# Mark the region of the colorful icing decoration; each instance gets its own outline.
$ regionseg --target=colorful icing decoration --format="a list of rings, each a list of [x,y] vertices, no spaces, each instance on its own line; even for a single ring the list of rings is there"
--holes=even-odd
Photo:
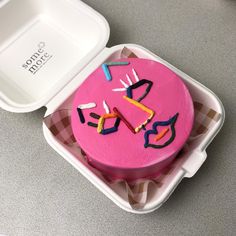
[[[126,91],[126,88],[114,88],[116,89],[112,89],[112,91],[117,92],[121,92]]]
[[[144,111],[148,113],[149,115],[148,119],[142,123],[142,124],[135,128],[135,133],[139,132],[140,130],[150,122],[153,117],[155,113],[155,112],[148,108],[142,104],[126,96],[124,96],[122,97],[130,103]]]
[[[135,59],[125,59],[128,64],[124,66],[116,66],[112,67],[112,79],[108,84],[105,79],[100,79],[105,73],[102,66],[96,69],[80,86],[75,94],[72,108],[71,119],[73,133],[77,142],[87,155],[89,163],[106,175],[112,178],[122,178],[129,180],[157,176],[166,166],[172,162],[178,153],[183,147],[189,137],[193,123],[194,113],[192,100],[188,90],[181,78],[168,68],[161,63],[151,60],[133,58]],[[82,124],[77,109],[81,103],[82,105],[87,100],[99,104],[91,110],[82,109],[83,115],[86,121],[86,125]],[[108,70],[110,74],[109,65],[106,65]],[[119,61],[115,61],[114,65]]]
[[[86,109],[90,109],[96,107],[96,103],[89,103],[85,104],[81,104],[77,107],[77,111],[80,119],[80,121],[83,125],[85,122],[85,120],[82,110]]]
[[[113,109],[113,110],[115,113],[124,123],[131,131],[131,132],[135,134],[135,130],[132,126],[128,121],[115,106]]]
[[[130,86],[134,84],[133,83],[131,79],[127,73],[126,76],[127,80],[130,85],[129,87],[121,78],[120,80],[121,84],[125,87],[123,88],[118,88],[112,89],[112,91],[117,92],[122,92],[127,90],[127,88],[128,90]],[[133,68],[132,70],[133,74],[136,81],[139,82],[139,78],[135,70]]]
[[[118,129],[118,127],[120,122],[118,117],[116,113],[108,113],[110,114],[105,114],[99,118],[99,119],[97,127],[97,132],[103,134],[103,135],[112,133],[117,131]],[[114,126],[110,128],[104,129],[104,124],[106,119],[113,119],[111,118],[116,118],[116,120]]]
[[[131,79],[127,73],[126,76],[126,77],[130,85],[134,84],[133,83]]]
[[[112,80],[111,74],[107,65],[105,63],[104,65],[103,63],[102,68],[107,80],[110,81]]]
[[[132,70],[134,77],[136,79],[136,83],[137,82],[140,80],[134,68],[132,68]]]
[[[105,100],[103,102],[103,106],[106,113],[109,114],[110,112],[110,110]]]
[[[156,140],[156,142],[160,140],[169,132],[169,128],[166,128],[163,130],[159,133],[158,133],[154,139],[155,142]]]
[[[120,119],[118,118],[117,114],[113,113],[110,113],[110,110],[105,100],[103,100],[103,107],[106,113],[107,114],[105,114],[101,116],[95,113],[90,113],[90,116],[96,119],[98,119],[98,124],[92,123],[93,122],[88,122],[88,125],[92,127],[96,127],[99,134],[103,134],[104,135],[113,133],[117,131],[120,123]],[[110,128],[105,129],[104,126],[105,120],[108,119],[113,119],[111,118],[116,118],[114,126]]]
[[[97,128],[98,126],[99,125],[92,122],[88,122],[87,124],[92,127],[93,127]]]
[[[93,112],[91,112],[90,115],[91,117],[96,119],[100,119],[100,116],[97,114]]]
[[[96,107],[96,103],[95,103],[91,102],[93,103],[81,104],[77,107],[81,109],[81,110],[85,109],[89,109],[94,108]]]
[[[99,120],[100,118],[101,117],[97,114],[93,112],[91,112],[90,115],[92,118]],[[88,125],[89,126],[97,128],[98,126],[99,125],[92,122],[89,122],[87,123]]]
[[[144,146],[145,148],[149,147],[156,148],[163,148],[167,146],[173,142],[175,138],[176,134],[175,128],[175,124],[177,120],[179,114],[178,113],[173,116],[173,117],[166,121],[158,121],[153,124],[152,129],[145,132],[144,136],[145,142]],[[158,130],[156,129],[160,126],[169,126],[170,124],[171,132],[172,132],[171,136],[165,143],[160,145],[156,144],[153,144],[149,143],[149,136],[153,134],[159,135],[158,134]],[[157,141],[161,139],[164,135],[163,132],[158,138],[156,135]],[[167,132],[166,130],[165,132]]]
[[[102,68],[107,80],[110,81],[112,80],[112,78],[109,68],[109,66],[118,66],[129,65],[129,62],[110,62],[102,64]]]
[[[126,89],[127,88],[129,87],[121,78],[120,81]]]
[[[118,61],[118,62],[113,61],[115,62],[110,62],[106,63],[106,65],[111,66],[116,66],[129,65],[129,62],[122,62]]]
[[[80,120],[80,121],[83,125],[85,123],[85,119],[82,111],[81,108],[78,107],[77,110]]]
[[[153,84],[153,82],[145,79],[143,79],[141,80],[136,83],[132,85],[127,88],[127,95],[129,98],[133,98],[132,90],[136,89],[144,85],[144,84],[148,84],[147,88],[146,89],[144,94],[137,99],[138,102],[140,102],[147,96],[151,89]]]
[[[119,130],[118,129],[120,123],[120,119],[118,118],[117,118],[113,127],[105,129],[102,130],[101,133],[102,134],[104,135],[113,133]]]

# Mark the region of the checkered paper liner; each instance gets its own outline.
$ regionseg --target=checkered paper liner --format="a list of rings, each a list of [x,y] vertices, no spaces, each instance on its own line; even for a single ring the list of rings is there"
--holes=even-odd
[[[141,209],[145,206],[150,192],[158,191],[168,178],[173,171],[181,165],[183,154],[188,150],[188,146],[195,142],[197,142],[205,136],[211,128],[220,119],[221,115],[214,110],[197,101],[194,101],[195,121],[189,140],[183,149],[169,166],[163,170],[159,176],[154,179],[141,179],[130,182],[123,180],[115,180],[111,179],[107,176],[105,176],[98,170],[88,164],[86,154],[78,145],[72,131],[70,114],[71,116],[71,109],[59,109],[50,115],[44,118],[44,123],[58,142],[65,146],[71,153],[92,171],[109,186],[120,195],[122,189],[122,197],[129,202],[130,206],[134,209]],[[121,52],[121,58],[133,58],[137,57],[132,51],[125,47]]]
[[[220,119],[221,115],[214,110],[210,108],[209,108],[201,103],[194,101],[194,105],[195,117],[194,126],[190,137],[190,141],[197,139],[197,138],[202,136],[202,135],[207,133],[210,128]]]

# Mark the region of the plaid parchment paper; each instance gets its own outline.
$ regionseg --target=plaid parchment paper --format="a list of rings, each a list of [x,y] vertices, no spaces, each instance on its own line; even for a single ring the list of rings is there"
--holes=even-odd
[[[150,192],[157,191],[161,187],[168,175],[170,175],[177,165],[181,162],[181,158],[183,154],[188,148],[188,146],[197,141],[205,136],[210,128],[219,120],[221,115],[214,110],[197,101],[194,101],[195,119],[193,130],[187,143],[183,149],[172,163],[172,164],[162,171],[161,175],[154,179],[140,179],[133,182],[128,182],[124,180],[113,180],[105,176],[96,169],[89,165],[86,160],[87,160],[86,155],[80,148],[75,139],[72,129],[70,119],[71,109],[59,109],[52,114],[44,118],[44,122],[47,127],[51,132],[56,139],[70,151],[73,155],[87,166],[91,170],[111,187],[114,189],[117,189],[114,187],[122,188],[125,194],[125,198],[123,195],[122,197],[129,202],[130,206],[135,209],[140,209],[144,207],[147,201]],[[133,58],[137,57],[132,51],[125,47],[121,52],[121,58]]]

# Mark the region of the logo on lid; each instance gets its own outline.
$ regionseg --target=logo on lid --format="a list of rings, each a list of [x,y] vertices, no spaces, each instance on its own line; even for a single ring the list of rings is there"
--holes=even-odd
[[[28,73],[35,74],[49,61],[52,57],[52,55],[47,52],[46,47],[46,43],[44,42],[39,42],[37,46],[37,50],[28,58],[22,66],[22,67],[26,70],[30,72]]]

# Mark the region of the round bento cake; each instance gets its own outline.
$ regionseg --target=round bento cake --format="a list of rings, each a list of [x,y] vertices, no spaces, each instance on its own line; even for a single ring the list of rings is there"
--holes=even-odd
[[[194,110],[191,96],[186,86],[180,77],[171,70],[162,64],[153,60],[133,58],[106,62],[89,75],[75,93],[73,104],[71,117],[73,133],[78,144],[85,153],[90,164],[102,172],[106,176],[117,179],[133,180],[141,178],[149,178],[157,175],[168,165],[172,162],[178,153],[183,147],[189,136],[193,125],[194,115]]]

